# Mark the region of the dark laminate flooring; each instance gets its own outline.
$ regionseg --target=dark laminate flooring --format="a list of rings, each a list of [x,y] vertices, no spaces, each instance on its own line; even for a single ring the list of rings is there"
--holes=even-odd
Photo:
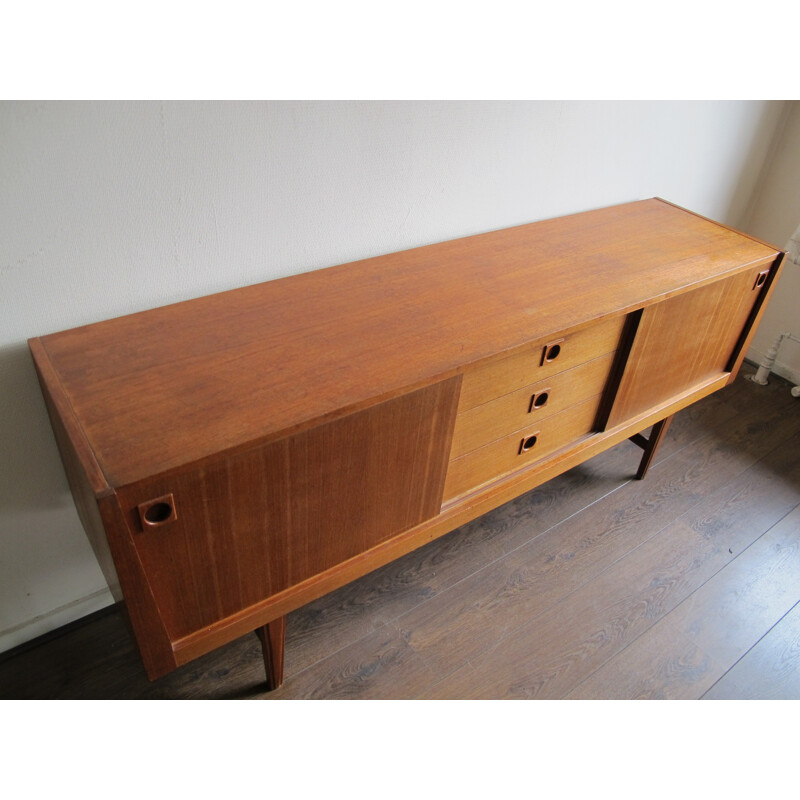
[[[642,451],[627,442],[386,567],[291,614],[288,618],[285,683],[277,692],[264,693],[260,643],[249,635],[150,684],[120,612],[112,608],[0,657],[0,697],[7,699],[179,699],[183,698],[274,699],[457,699],[500,698],[585,699],[800,698],[800,403],[778,377],[762,388],[741,377],[731,386],[678,414],[645,481],[632,479]]]

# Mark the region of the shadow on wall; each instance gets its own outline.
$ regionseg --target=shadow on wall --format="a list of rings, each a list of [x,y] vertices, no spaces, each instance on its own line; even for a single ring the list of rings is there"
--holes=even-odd
[[[9,512],[50,510],[72,506],[72,499],[27,343],[0,348],[0,454],[0,513]]]
[[[781,136],[786,118],[790,110],[788,102],[784,102],[782,111],[777,120],[771,108],[766,106],[761,114],[759,122],[748,151],[748,156],[745,160],[736,181],[731,183],[730,201],[725,216],[719,220],[745,232],[753,214],[754,205],[760,200],[762,181],[774,152],[777,140]],[[784,243],[770,242],[776,247],[782,247]]]
[[[23,342],[0,348],[0,540],[0,653],[113,602],[76,512],[27,343]]]

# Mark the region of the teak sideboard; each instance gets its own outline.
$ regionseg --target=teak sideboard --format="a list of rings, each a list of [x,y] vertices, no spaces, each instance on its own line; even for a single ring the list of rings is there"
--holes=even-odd
[[[492,509],[629,437],[644,448],[638,474],[642,478],[673,414],[733,380],[778,273],[782,251],[657,198],[463,238],[271,281],[32,339],[29,344],[78,512],[116,600],[124,602],[149,678],[153,679],[252,630],[261,637],[269,686],[281,684],[285,614]]]

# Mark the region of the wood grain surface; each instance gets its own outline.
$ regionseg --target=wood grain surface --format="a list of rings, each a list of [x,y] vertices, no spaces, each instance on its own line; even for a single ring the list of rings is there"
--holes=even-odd
[[[652,199],[461,239],[295,276],[45,336],[40,339],[107,482],[117,487],[237,447],[249,446],[352,411],[455,372],[471,364],[559,332],[569,332],[605,318],[709,282],[752,265],[770,265],[778,251],[659,200]]]
[[[662,399],[665,386],[675,393],[686,390],[728,370],[745,325],[760,294],[755,282],[761,268],[752,268],[745,272],[644,309],[608,424],[612,426],[653,406]]]
[[[460,698],[478,695],[487,683],[481,665],[490,647],[499,663],[506,648],[520,668],[497,667],[505,678],[486,693],[496,698],[526,686],[532,662],[546,655],[557,664],[571,664],[559,682],[564,697],[600,699],[777,698],[800,699],[800,574],[797,560],[800,495],[800,418],[787,384],[774,378],[763,388],[742,379],[677,415],[644,483],[632,479],[641,451],[628,441],[417,550],[291,613],[287,619],[286,678],[278,692],[266,693],[260,641],[250,633],[152,683],[148,681],[121,614],[107,611],[0,657],[0,696],[9,699],[348,698]],[[580,606],[591,610],[592,625],[573,621],[569,612]],[[520,656],[517,640],[526,637],[530,659]],[[631,554],[648,542],[649,559]],[[549,648],[544,654],[536,631],[539,626]],[[650,598],[637,611],[637,598]],[[563,632],[554,638],[550,625]]]
[[[448,448],[457,403],[458,377],[281,440],[219,461],[203,470],[177,471],[121,489],[118,493],[126,524],[171,640],[181,639],[367,551],[384,540],[438,514],[441,505]],[[142,501],[172,494],[177,512],[175,518],[156,528],[143,527],[137,510]]]
[[[725,385],[776,274],[779,251],[661,201],[650,200],[462,239],[271,282],[31,340],[32,351],[81,516],[95,540],[105,531],[109,547],[99,555],[114,566],[148,673],[153,678],[249,631],[275,623],[300,606],[379,567],[620,442]],[[522,388],[529,396],[524,413],[506,406]],[[451,447],[458,413],[465,427]],[[281,666],[266,658],[273,684]]]
[[[543,356],[548,341],[552,341],[552,335],[546,339],[533,342],[512,356],[501,355],[465,371],[459,405],[460,414],[480,405],[570,369],[616,350],[625,322],[625,315],[614,317],[570,334],[558,336],[558,356],[547,361]]]
[[[486,483],[497,479],[515,470],[525,468],[592,433],[601,395],[597,395],[542,420],[532,419],[525,428],[488,444],[449,462],[444,491],[444,501],[449,501]]]
[[[504,395],[494,400],[472,408],[457,415],[451,452],[451,460],[511,433],[532,425],[603,392],[607,382],[615,353],[610,353],[536,383]]]

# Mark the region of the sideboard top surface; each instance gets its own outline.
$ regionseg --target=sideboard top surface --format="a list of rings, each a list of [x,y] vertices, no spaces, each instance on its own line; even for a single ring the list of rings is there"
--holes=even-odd
[[[119,486],[225,451],[273,438],[355,410],[456,372],[469,364],[561,331],[568,331],[709,282],[725,274],[776,258],[778,250],[656,198],[463,238],[254,285],[40,337],[34,356],[48,359],[49,389],[67,403],[109,485]]]

